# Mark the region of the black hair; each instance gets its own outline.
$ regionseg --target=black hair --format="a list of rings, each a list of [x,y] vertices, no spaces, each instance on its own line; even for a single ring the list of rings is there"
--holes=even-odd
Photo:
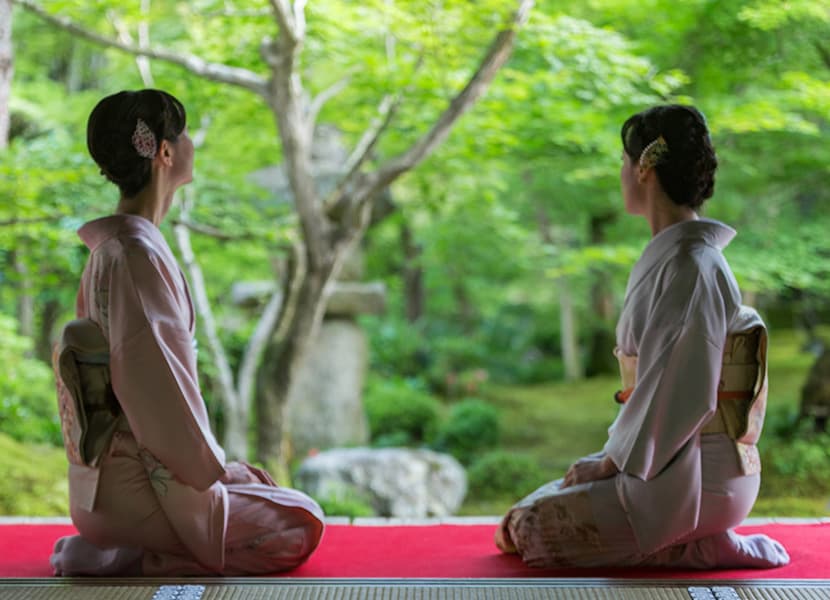
[[[122,91],[106,97],[99,101],[89,116],[87,127],[87,146],[90,154],[100,168],[103,175],[118,186],[123,197],[133,198],[150,182],[152,158],[145,158],[139,155],[132,142],[138,119],[143,120],[155,136],[158,144],[163,139],[174,142],[186,127],[186,112],[180,101],[164,91],[152,89],[145,89],[136,91]]]
[[[695,107],[673,104],[653,107],[632,116],[626,120],[621,129],[621,136],[624,150],[634,162],[638,162],[644,149],[661,135],[664,139],[668,150],[661,155],[655,166],[658,179],[664,191],[675,204],[688,206],[696,210],[713,195],[716,171],[718,163],[704,116]]]

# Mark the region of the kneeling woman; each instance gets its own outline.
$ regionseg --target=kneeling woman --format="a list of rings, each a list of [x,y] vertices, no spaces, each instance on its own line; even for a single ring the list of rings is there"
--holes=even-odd
[[[722,252],[736,232],[719,222],[698,217],[697,210],[712,194],[717,163],[704,118],[692,106],[657,106],[629,118],[622,127],[623,159],[621,182],[626,211],[647,219],[653,236],[631,273],[617,330],[617,353],[623,377],[623,390],[616,395],[622,405],[603,450],[574,463],[563,478],[549,483],[516,504],[504,518],[496,534],[496,543],[504,552],[518,552],[528,565],[541,567],[650,565],[688,568],[775,567],[790,562],[782,545],[764,535],[740,536],[732,530],[749,514],[760,487],[760,465],[757,448],[766,402],[766,329],[755,311],[741,305],[741,294]]]
[[[266,472],[243,463],[228,462],[210,429],[198,382],[193,341],[195,318],[187,283],[158,227],[169,210],[176,188],[192,180],[193,145],[187,133],[185,111],[177,99],[158,89],[116,93],[98,102],[88,121],[88,149],[104,175],[119,187],[121,196],[115,214],[86,223],[78,233],[91,252],[82,277],[76,305],[78,319],[66,327],[56,355],[62,426],[68,459],[71,519],[81,535],[58,539],[50,561],[57,575],[242,575],[289,570],[306,560],[319,543],[324,527],[322,510],[312,499],[295,490],[277,487]]]

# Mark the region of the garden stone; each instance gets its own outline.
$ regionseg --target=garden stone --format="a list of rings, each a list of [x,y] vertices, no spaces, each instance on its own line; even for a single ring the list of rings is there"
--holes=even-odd
[[[289,392],[286,408],[287,427],[294,456],[303,457],[312,451],[345,446],[365,445],[369,438],[368,423],[362,400],[362,396],[368,361],[368,343],[366,333],[351,319],[325,319],[305,359],[301,363]]]
[[[319,499],[348,496],[364,499],[379,516],[409,518],[444,517],[455,513],[463,501],[467,487],[465,470],[457,460],[449,455],[427,450],[399,448],[383,448],[377,449],[361,447],[329,450],[308,458],[302,463],[293,481],[298,488]]]

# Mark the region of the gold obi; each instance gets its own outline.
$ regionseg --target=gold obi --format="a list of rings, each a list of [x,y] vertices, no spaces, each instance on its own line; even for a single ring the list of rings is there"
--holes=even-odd
[[[760,459],[756,445],[762,430],[767,400],[767,331],[762,324],[743,331],[731,333],[727,336],[722,359],[721,375],[718,388],[716,413],[702,426],[701,434],[726,433],[734,442],[745,475],[760,473]],[[625,403],[636,385],[637,357],[623,354],[619,348],[615,348],[614,353],[618,360],[623,389],[615,394],[615,399],[620,403]]]
[[[109,345],[96,323],[88,319],[72,320],[65,326],[57,343],[53,356],[53,366],[55,370],[61,426],[67,457],[70,463],[79,466],[96,467],[108,446],[113,434],[121,422],[121,410],[111,386],[109,363]]]

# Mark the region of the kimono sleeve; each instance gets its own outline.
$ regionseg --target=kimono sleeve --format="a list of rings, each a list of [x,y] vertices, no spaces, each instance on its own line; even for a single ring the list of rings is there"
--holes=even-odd
[[[631,395],[619,414],[604,450],[623,473],[647,481],[661,473],[695,436],[704,423],[715,412],[723,349],[727,330],[726,307],[717,274],[706,274],[694,264],[677,268],[654,301],[638,347],[637,382]]]
[[[113,264],[110,276],[109,299],[110,361],[113,389],[139,445],[145,448],[181,481],[199,490],[205,490],[224,473],[224,453],[212,434],[198,382],[194,349],[186,315],[182,311],[175,275],[171,273],[160,257],[147,248],[139,246],[127,249]]]

